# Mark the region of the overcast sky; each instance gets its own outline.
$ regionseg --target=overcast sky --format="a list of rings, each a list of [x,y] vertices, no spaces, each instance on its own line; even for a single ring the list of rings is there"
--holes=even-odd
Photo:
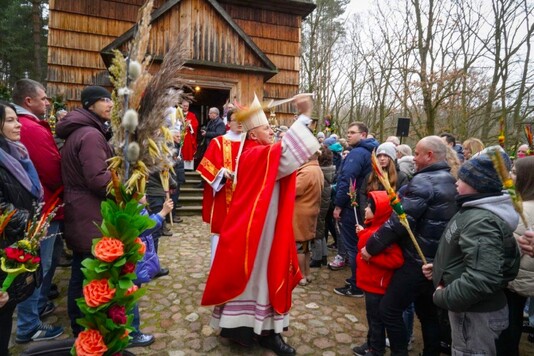
[[[357,12],[363,12],[369,9],[373,0],[351,0],[347,7],[347,13],[350,14]]]

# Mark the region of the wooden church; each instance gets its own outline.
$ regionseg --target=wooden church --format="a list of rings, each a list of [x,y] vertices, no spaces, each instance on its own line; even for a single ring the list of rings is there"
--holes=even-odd
[[[207,122],[207,109],[214,106],[221,108],[226,101],[235,99],[246,105],[250,104],[255,93],[263,100],[286,98],[298,93],[299,83],[301,27],[303,18],[313,11],[315,6],[311,0],[155,0],[151,23],[152,27],[149,48],[149,53],[154,60],[151,70],[157,70],[165,54],[175,41],[181,41],[186,54],[186,68],[179,74],[192,89],[195,100],[191,106],[202,122]],[[49,95],[63,94],[70,109],[79,106],[80,93],[85,86],[96,85],[111,87],[107,69],[111,62],[113,48],[126,52],[129,43],[133,38],[139,10],[146,0],[49,0],[48,68],[47,89]],[[285,122],[294,115],[289,104],[277,108],[277,117],[280,122]]]

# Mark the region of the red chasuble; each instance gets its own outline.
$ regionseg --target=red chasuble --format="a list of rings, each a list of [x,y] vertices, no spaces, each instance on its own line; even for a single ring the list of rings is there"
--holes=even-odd
[[[224,136],[219,136],[212,139],[196,171],[210,184],[213,183],[222,168],[226,168],[230,173],[235,171],[236,160],[240,144],[240,141],[232,141]],[[224,186],[213,196],[214,191],[211,185],[205,185],[203,194],[202,211],[202,215],[203,221],[211,225],[211,233],[220,234],[225,219],[230,206],[234,189],[233,184],[233,180],[227,180]]]
[[[239,162],[238,181],[229,212],[229,216],[222,229],[215,257],[207,282],[201,305],[218,305],[223,304],[239,296],[245,289],[250,277],[256,256],[277,175],[282,149],[281,142],[266,147],[247,140]],[[292,222],[296,184],[296,173],[280,179],[280,196],[271,251],[259,251],[259,253],[269,253],[269,257],[267,277],[270,303],[278,314],[287,313],[291,306],[292,291],[302,277],[298,263],[292,226]]]
[[[198,122],[195,114],[191,112],[188,112],[184,120],[191,120],[191,125],[193,129],[193,133],[191,133],[191,128],[188,126],[184,127],[185,133],[182,149],[181,151],[183,160],[186,161],[192,161],[196,152],[197,148],[197,144]]]

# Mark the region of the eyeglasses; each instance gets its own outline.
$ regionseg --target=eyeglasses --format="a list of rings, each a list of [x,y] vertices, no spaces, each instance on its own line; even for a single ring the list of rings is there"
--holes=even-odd
[[[103,98],[98,99],[107,103],[111,103],[114,101],[110,98],[105,97]]]
[[[360,134],[363,132],[355,131],[349,131],[346,133],[351,134]]]

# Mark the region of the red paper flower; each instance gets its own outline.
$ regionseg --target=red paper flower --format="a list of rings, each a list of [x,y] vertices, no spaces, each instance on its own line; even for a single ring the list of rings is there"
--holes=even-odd
[[[142,255],[144,255],[146,251],[146,246],[144,242],[138,237],[134,242],[140,245],[139,249],[139,253]]]
[[[108,310],[108,317],[113,320],[114,323],[119,324],[121,325],[126,323],[127,322],[127,318],[125,312],[125,306],[113,305]]]
[[[125,294],[126,296],[130,295],[134,293],[138,290],[138,286],[136,285],[134,285],[128,289]]]
[[[80,332],[75,342],[75,347],[77,356],[99,356],[104,354],[108,349],[104,341],[103,337],[98,330],[89,329],[84,331]]]
[[[136,266],[134,263],[130,262],[126,262],[121,271],[121,273],[122,275],[135,272]]]
[[[99,280],[94,280],[90,282],[83,287],[83,293],[85,298],[86,304],[90,307],[97,307],[103,304],[107,303],[112,300],[115,295],[116,290],[110,287],[107,279],[103,279]]]
[[[124,254],[124,244],[119,240],[115,238],[108,237],[104,237],[94,246],[94,254],[99,260],[110,263],[123,256]]]
[[[13,260],[20,262],[25,262],[24,259],[24,254],[25,254],[24,250],[17,248],[10,247],[6,247],[4,250],[7,258]]]

